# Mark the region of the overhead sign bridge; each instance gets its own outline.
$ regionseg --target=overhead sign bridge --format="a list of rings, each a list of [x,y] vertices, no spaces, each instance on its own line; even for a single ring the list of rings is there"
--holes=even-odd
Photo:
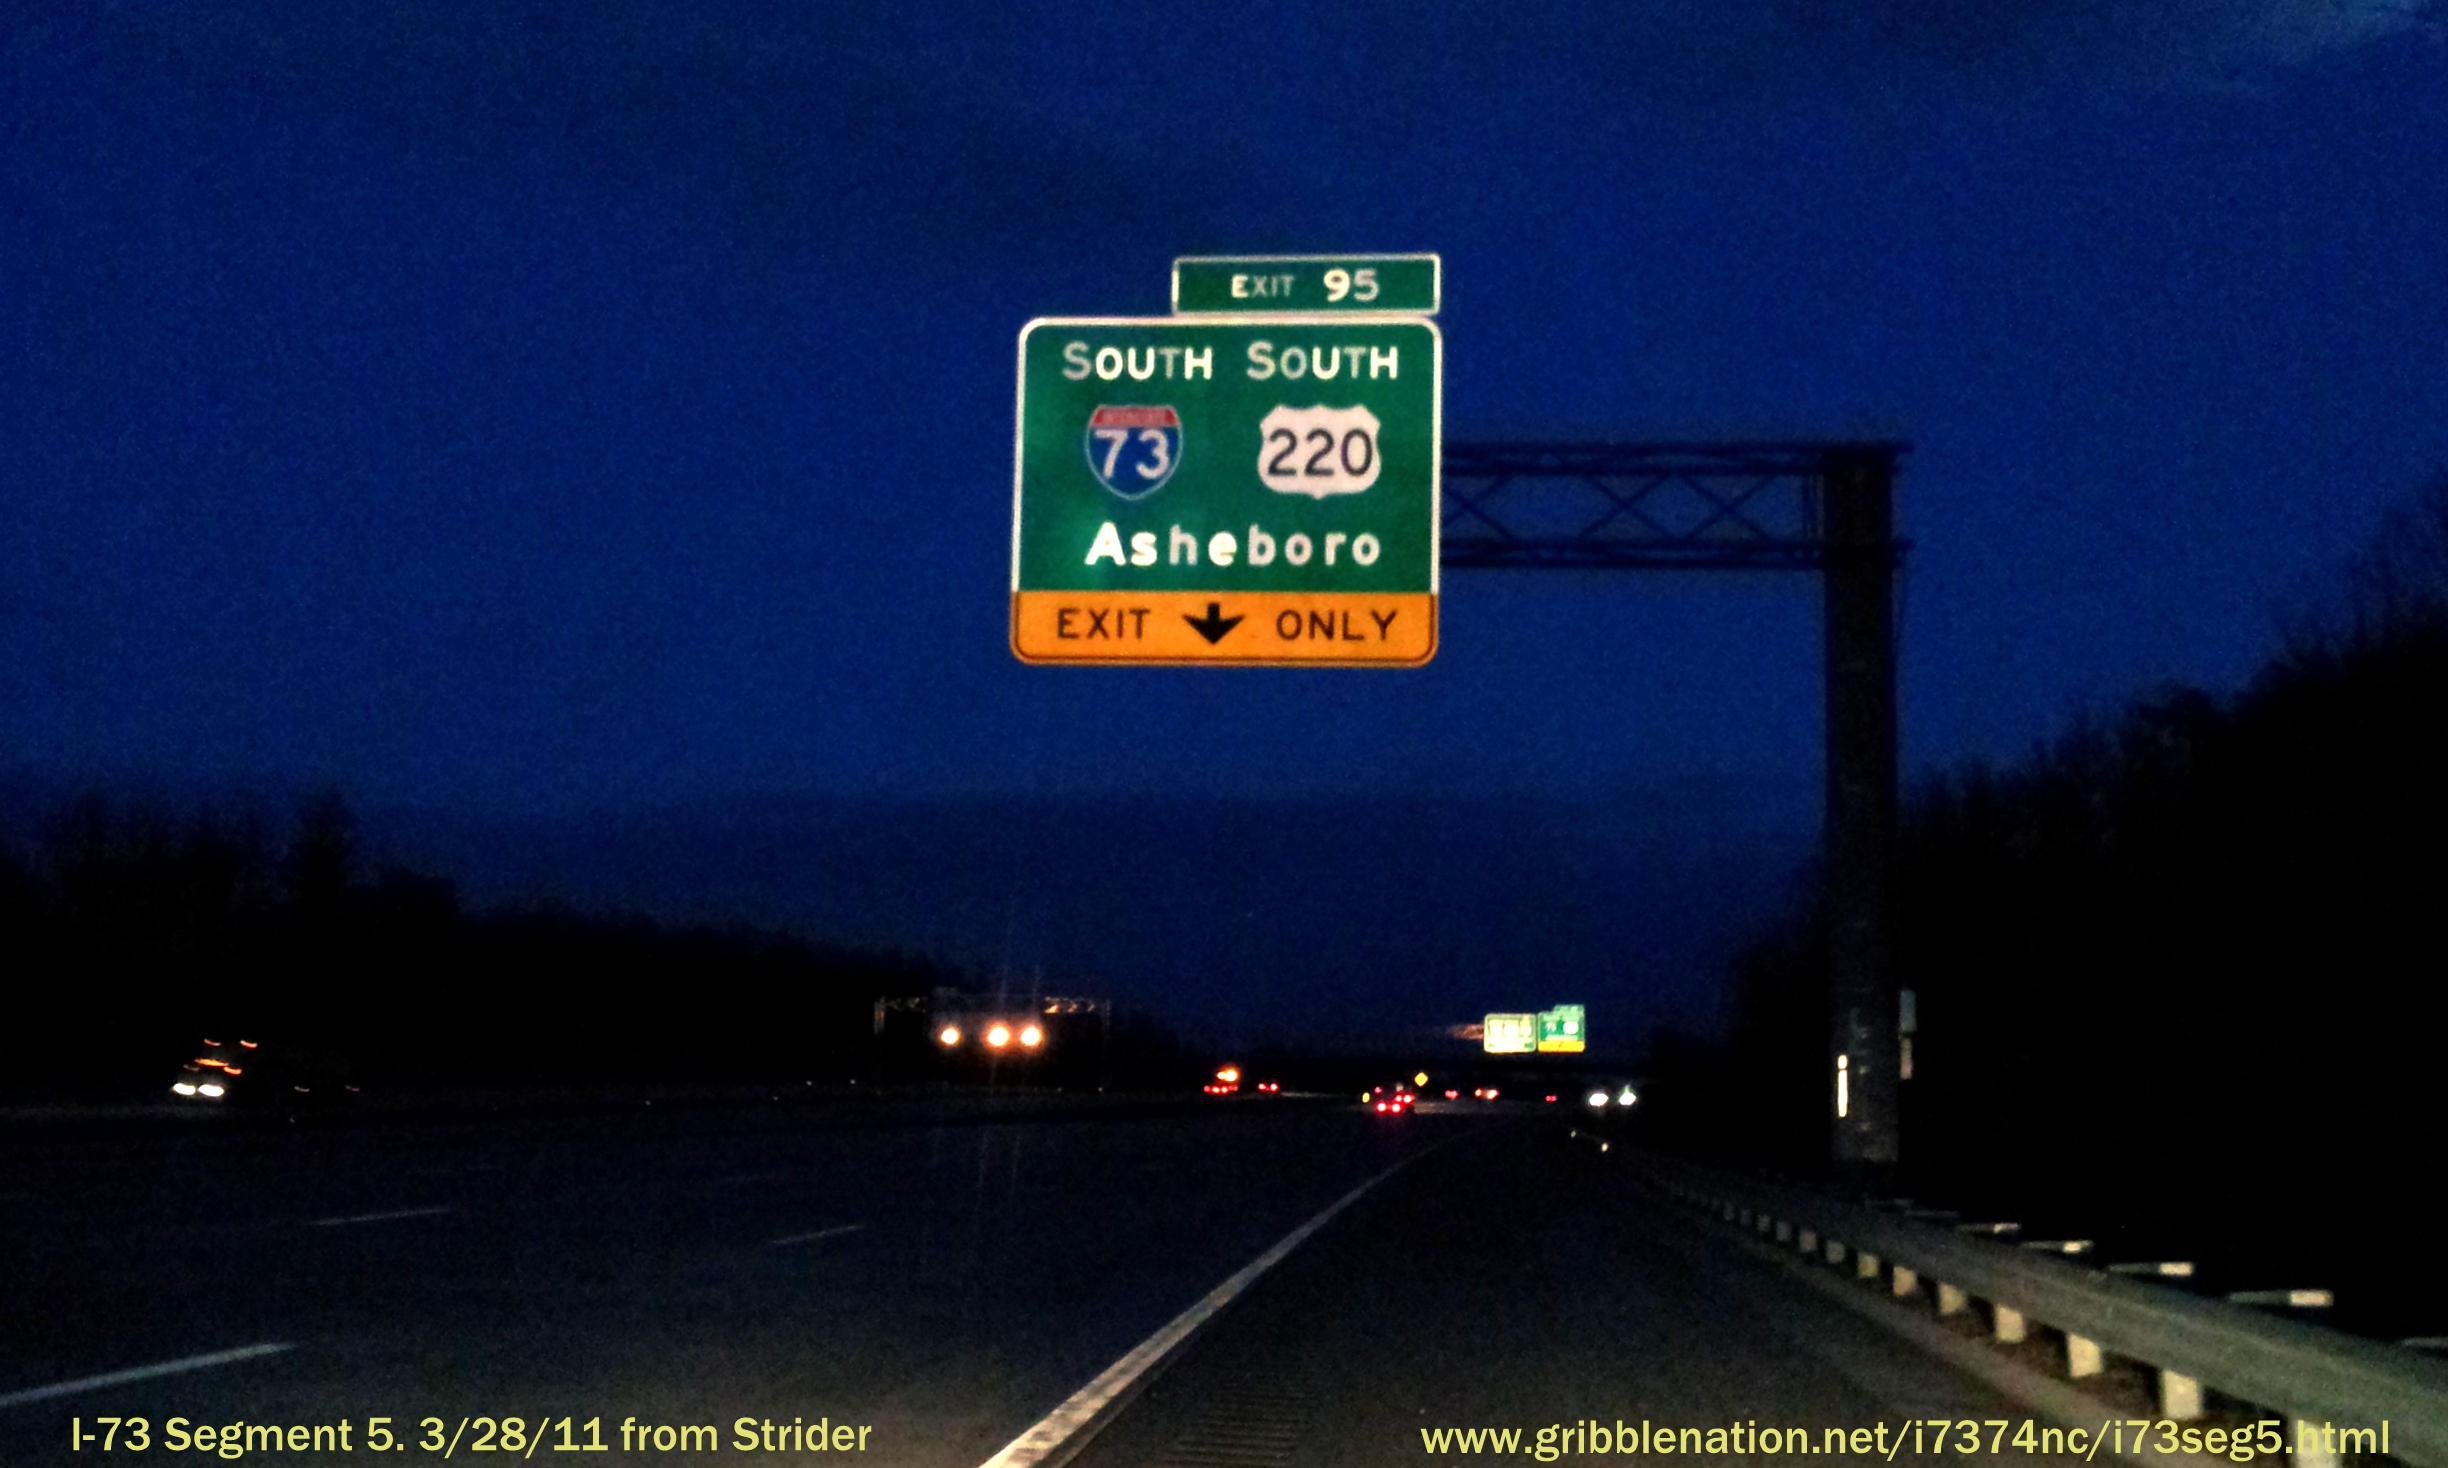
[[[1811,571],[1822,578],[1827,769],[1825,860],[1830,921],[1830,1041],[1826,1073],[1836,1161],[1875,1170],[1898,1161],[1899,1012],[1890,963],[1896,806],[1895,583],[1907,544],[1893,534],[1893,486],[1904,443],[1884,440],[1444,442],[1442,427],[1441,261],[1425,255],[1185,257],[1174,262],[1170,318],[1040,318],[1021,331],[1016,414],[1010,644],[1029,663],[1419,665],[1435,655],[1440,569]],[[1577,1033],[1538,1031],[1539,1050],[1579,1044]]]
[[[1829,919],[1830,1037],[1826,1074],[1834,1159],[1873,1171],[1894,1165],[1900,1153],[1898,1001],[1892,971],[1893,860],[1897,805],[1894,580],[1909,544],[1893,534],[1893,485],[1905,443],[1882,440],[1733,442],[1469,442],[1444,444],[1441,559],[1448,568],[1539,570],[1783,570],[1817,572],[1822,582],[1827,782],[1824,858]]]

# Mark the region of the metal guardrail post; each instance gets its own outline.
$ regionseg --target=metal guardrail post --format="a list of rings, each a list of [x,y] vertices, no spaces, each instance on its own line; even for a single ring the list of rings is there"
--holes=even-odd
[[[2200,1417],[2204,1411],[2202,1384],[2197,1379],[2164,1369],[2158,1372],[2159,1408],[2161,1416],[2173,1420],[2184,1421]]]
[[[1640,1159],[1653,1175],[1691,1181],[1687,1194],[1709,1209],[1765,1208],[1769,1216],[1786,1221],[1833,1266],[1854,1254],[1860,1277],[1876,1277],[1882,1262],[1916,1285],[1922,1277],[1937,1281],[1940,1313],[1958,1313],[1978,1298],[1991,1308],[1991,1336],[2002,1346],[2025,1341],[2033,1321],[2043,1322],[2064,1334],[2068,1374],[2080,1378],[2098,1373],[2110,1353],[2156,1372],[2160,1412],[2172,1421],[2201,1415],[2212,1390],[2287,1420],[2287,1449],[2297,1465],[2335,1465],[2344,1451],[2379,1446],[2361,1441],[2373,1427],[2387,1431],[2386,1452],[2418,1468],[2448,1468],[2448,1364],[2415,1351],[2074,1263],[2065,1254],[2086,1249],[2079,1241],[2015,1248],[1776,1184],[1729,1178],[1653,1156]],[[2248,1292],[2245,1297],[2292,1309],[2319,1308],[2326,1291]],[[2182,1278],[2152,1263],[2145,1278]]]
[[[2319,1424],[2303,1418],[2289,1417],[2287,1451],[2294,1468],[2341,1468],[2341,1455],[2323,1443]]]

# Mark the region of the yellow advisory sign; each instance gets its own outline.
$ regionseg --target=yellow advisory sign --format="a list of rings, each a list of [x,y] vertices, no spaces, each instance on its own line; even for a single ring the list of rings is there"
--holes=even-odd
[[[1013,597],[1012,642],[1014,654],[1031,663],[1218,663],[1303,666],[1421,664],[1433,657],[1436,643],[1436,597],[1425,593],[1152,592],[1043,590],[1015,592]]]

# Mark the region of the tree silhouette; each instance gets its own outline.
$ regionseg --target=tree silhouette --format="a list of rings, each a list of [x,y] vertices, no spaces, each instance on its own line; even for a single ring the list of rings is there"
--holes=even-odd
[[[2372,542],[2346,561],[2320,615],[2294,618],[2283,648],[2235,695],[2164,688],[2105,718],[2084,718],[2012,766],[1966,765],[1922,782],[1906,801],[1898,854],[1898,980],[1918,996],[1914,1078],[1904,1086],[1905,1185],[1926,1195],[2091,1209],[2096,1219],[2180,1221],[2189,1235],[2278,1249],[2331,1239],[2339,1256],[2379,1257],[2383,1240],[2333,1238],[2345,1215],[2312,1191],[2282,1181],[2291,1168],[2330,1178],[2403,1176],[2412,1140],[2448,1131],[2448,1096],[2436,1085],[2435,1039],[2448,1025],[2439,912],[2448,884],[2448,692],[2448,475],[2391,509]],[[1824,1151],[1820,998],[1825,980],[1814,915],[1804,908],[1744,954],[1724,1040],[1699,1052],[1688,1039],[1659,1047],[1712,1121],[1675,1139],[1730,1155],[1809,1166]],[[2237,1178],[2273,1179],[2237,1208]],[[1691,1107],[1653,1086],[1661,1118]]]

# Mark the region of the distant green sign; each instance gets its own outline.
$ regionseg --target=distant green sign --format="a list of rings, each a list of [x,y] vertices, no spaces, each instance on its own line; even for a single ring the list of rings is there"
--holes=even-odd
[[[1484,1051],[1490,1054],[1527,1054],[1537,1050],[1538,1015],[1534,1013],[1489,1013],[1484,1018],[1482,1042]]]
[[[1176,314],[1352,312],[1434,314],[1440,307],[1441,267],[1436,254],[1338,255],[1183,257],[1174,261],[1172,303]]]
[[[1579,1005],[1563,1005],[1538,1013],[1537,1018],[1538,1025],[1537,1048],[1540,1053],[1576,1053],[1584,1051],[1586,1046],[1586,1027],[1584,1007]]]

